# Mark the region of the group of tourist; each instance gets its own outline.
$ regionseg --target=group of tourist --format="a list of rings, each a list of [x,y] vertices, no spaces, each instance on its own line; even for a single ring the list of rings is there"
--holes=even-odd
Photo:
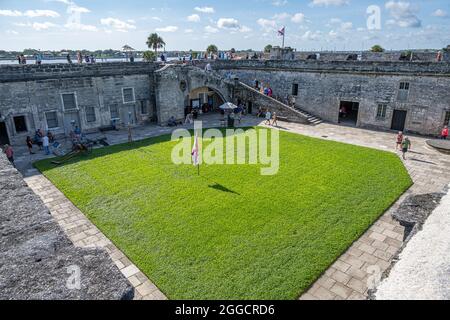
[[[23,65],[27,64],[27,61],[25,56],[23,55],[25,54],[20,54],[22,55],[18,55],[17,58],[19,64]]]
[[[36,144],[41,152],[43,149],[46,155],[50,155],[50,144],[54,144],[55,140],[54,136],[49,130],[46,135],[45,135],[41,129],[39,129],[35,132],[34,141],[29,135],[26,139],[26,143],[28,150],[30,154],[35,154],[33,151],[33,145]]]
[[[254,81],[254,87],[256,91],[257,89],[260,93],[270,97],[273,97],[273,92],[272,88],[268,85],[263,85],[265,84],[257,80]]]
[[[77,60],[78,64],[82,64],[84,62],[88,64],[92,63],[90,64],[96,63],[96,59],[94,55],[89,56],[89,55],[82,56],[84,55],[80,52],[77,52]],[[71,60],[69,54],[68,57],[68,62],[71,63]]]
[[[265,124],[271,126],[278,126],[278,122],[277,124],[278,117],[276,112],[270,112],[270,110],[268,110],[264,111],[260,106],[258,109],[257,117],[264,117],[265,119]]]
[[[398,150],[402,151],[402,156],[405,161],[407,152],[409,152],[412,146],[412,144],[410,140],[407,136],[405,136],[403,132],[399,132],[397,136],[396,145],[396,150]]]

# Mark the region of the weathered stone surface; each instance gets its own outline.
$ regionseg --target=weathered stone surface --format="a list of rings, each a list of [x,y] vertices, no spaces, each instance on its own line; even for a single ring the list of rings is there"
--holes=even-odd
[[[405,233],[405,238],[409,238],[420,229],[434,209],[439,205],[440,201],[445,194],[443,193],[435,193],[431,194],[425,194],[409,196],[392,215],[394,219],[398,221],[406,228]]]
[[[93,249],[88,250],[74,247],[42,202],[26,185],[21,176],[7,161],[4,154],[0,154],[0,293],[0,299],[7,300],[35,299],[40,300],[66,300],[85,299],[89,300],[106,299],[132,299],[134,295],[134,289],[117,268],[104,250]],[[81,289],[69,289],[66,282],[71,279],[70,269],[74,267],[79,268],[80,273]]]

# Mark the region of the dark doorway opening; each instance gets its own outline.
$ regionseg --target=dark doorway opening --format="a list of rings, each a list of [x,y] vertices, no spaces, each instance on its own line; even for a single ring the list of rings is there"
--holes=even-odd
[[[406,120],[407,116],[407,111],[401,110],[394,110],[393,116],[392,125],[391,129],[393,130],[400,131],[404,131],[405,129]]]
[[[351,125],[355,126],[357,124],[359,111],[359,102],[343,101],[342,100],[340,104],[339,115],[339,123]]]
[[[5,122],[0,122],[0,145],[3,145],[10,144],[10,143],[9,139]]]
[[[251,114],[249,115],[253,114],[253,105],[252,101],[248,101],[247,104],[247,110],[248,114]]]
[[[14,120],[15,128],[17,133],[27,132],[27,128],[25,116],[16,116],[15,118],[14,116]]]

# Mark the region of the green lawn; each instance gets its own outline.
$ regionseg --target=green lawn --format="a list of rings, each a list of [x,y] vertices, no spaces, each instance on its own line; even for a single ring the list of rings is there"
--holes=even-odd
[[[48,161],[41,161],[35,165],[171,299],[297,299],[412,183],[403,165],[395,154],[281,132],[280,159],[280,172],[274,176],[260,176],[260,166],[202,166],[200,178],[192,165],[175,166],[170,161],[171,150],[176,143],[166,136],[133,143],[94,150],[93,154],[60,167],[55,167]]]

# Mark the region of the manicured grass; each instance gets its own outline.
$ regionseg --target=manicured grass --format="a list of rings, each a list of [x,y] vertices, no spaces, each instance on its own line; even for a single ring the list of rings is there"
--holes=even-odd
[[[202,166],[200,178],[192,165],[174,166],[171,161],[171,151],[176,142],[170,142],[168,137],[160,137],[139,142],[94,150],[93,154],[60,167],[55,167],[48,161],[41,161],[35,165],[83,212],[171,299],[296,299],[413,183],[402,163],[395,154],[281,132],[280,158],[281,164],[279,173],[274,176],[260,176],[260,166],[244,165],[236,166]]]

